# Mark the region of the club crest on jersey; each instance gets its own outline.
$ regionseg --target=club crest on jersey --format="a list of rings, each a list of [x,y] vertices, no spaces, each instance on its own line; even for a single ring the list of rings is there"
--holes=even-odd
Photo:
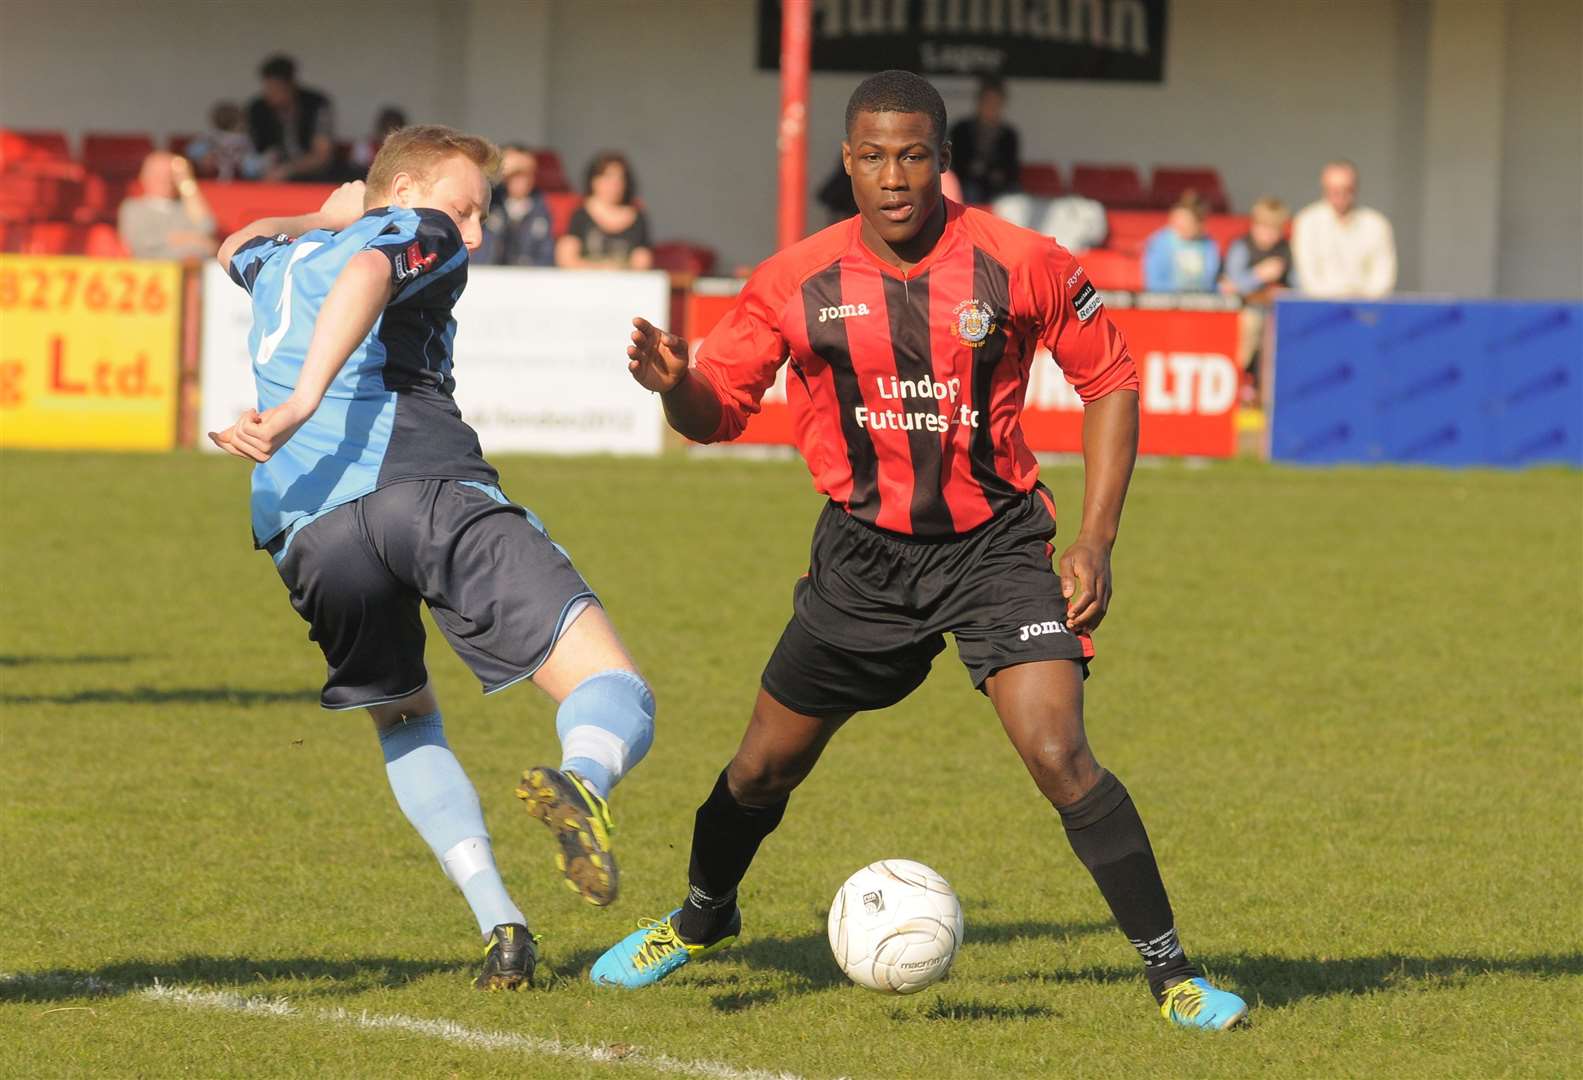
[[[433,267],[438,260],[438,253],[424,254],[419,243],[415,241],[395,257],[394,274],[397,283],[414,278]]]
[[[960,303],[953,309],[956,317],[955,334],[961,342],[971,348],[981,347],[984,342],[997,328],[994,309],[986,302],[973,298]]]

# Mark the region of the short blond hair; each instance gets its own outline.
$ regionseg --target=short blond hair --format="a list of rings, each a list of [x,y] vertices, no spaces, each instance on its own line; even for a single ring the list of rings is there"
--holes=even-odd
[[[391,133],[384,141],[371,164],[366,182],[365,204],[372,206],[385,197],[396,175],[405,172],[421,183],[428,183],[436,167],[453,156],[461,156],[478,166],[490,184],[497,182],[502,153],[494,143],[483,137],[464,133],[443,125],[419,125],[405,126]]]
[[[1278,198],[1267,196],[1254,201],[1250,209],[1250,217],[1255,223],[1264,224],[1278,228],[1284,228],[1290,217],[1290,212],[1287,206]]]

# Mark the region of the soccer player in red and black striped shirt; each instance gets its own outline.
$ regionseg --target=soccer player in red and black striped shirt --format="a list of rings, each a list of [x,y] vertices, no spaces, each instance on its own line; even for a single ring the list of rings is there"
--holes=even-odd
[[[688,362],[686,343],[637,319],[628,364],[639,383],[661,394],[670,425],[698,443],[739,436],[784,363],[798,446],[828,502],[815,530],[809,574],[795,588],[794,613],[763,674],[761,691],[740,748],[697,813],[687,900],[672,917],[646,925],[603,954],[591,973],[596,982],[641,987],[736,939],[741,925],[736,891],[760,843],[780,821],[790,792],[809,773],[828,740],[853,713],[895,705],[922,682],[949,631],[975,685],[987,695],[1042,794],[1057,808],[1070,842],[1143,960],[1146,977],[1167,1018],[1187,1026],[1227,1028],[1247,1010],[1239,997],[1211,986],[1185,956],[1146,831],[1124,786],[1094,760],[1083,726],[1083,679],[1111,593],[1110,557],[1137,449],[1138,399],[1135,365],[1081,266],[1055,241],[942,198],[939,178],[950,163],[944,104],[926,79],[892,70],[862,82],[848,104],[843,155],[860,213],[775,255],[755,270],[734,307]],[[1055,509],[1019,427],[1031,364],[1040,345],[1048,348],[1083,401],[1086,484],[1081,529],[1052,568]]]

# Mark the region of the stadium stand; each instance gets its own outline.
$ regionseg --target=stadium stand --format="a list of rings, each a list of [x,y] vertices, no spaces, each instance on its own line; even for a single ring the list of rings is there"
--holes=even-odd
[[[707,276],[713,272],[717,259],[717,253],[713,248],[688,241],[677,240],[658,243],[653,247],[655,267],[675,274],[690,275],[694,277]]]

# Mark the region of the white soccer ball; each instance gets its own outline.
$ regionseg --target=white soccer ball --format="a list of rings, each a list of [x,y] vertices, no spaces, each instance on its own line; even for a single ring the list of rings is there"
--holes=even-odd
[[[891,859],[875,862],[852,874],[837,892],[829,912],[828,937],[836,961],[845,974],[856,984],[884,993],[908,994],[917,992],[942,979],[950,969],[962,938],[963,920],[960,904],[949,883],[931,868],[911,860]]]

